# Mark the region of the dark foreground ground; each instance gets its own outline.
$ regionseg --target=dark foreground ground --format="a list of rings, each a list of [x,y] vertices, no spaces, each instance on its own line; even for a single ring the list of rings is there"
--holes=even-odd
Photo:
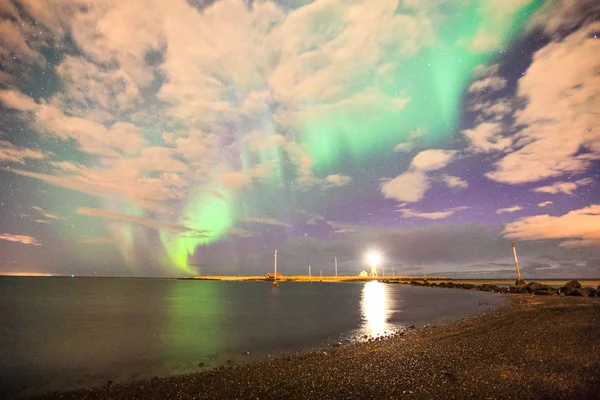
[[[556,296],[524,296],[511,297],[508,305],[497,310],[449,324],[370,343],[360,343],[292,357],[270,360],[247,366],[237,366],[201,373],[65,393],[47,395],[47,399],[336,399],[432,398],[523,399],[571,398],[582,399],[600,399],[600,299]]]

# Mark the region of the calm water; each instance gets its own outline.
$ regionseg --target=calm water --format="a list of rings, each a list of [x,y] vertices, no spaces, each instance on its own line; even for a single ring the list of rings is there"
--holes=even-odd
[[[121,381],[197,371],[202,361],[205,369],[222,364],[229,359],[238,363],[257,357],[301,349],[309,349],[342,339],[355,339],[363,335],[379,335],[412,324],[438,322],[502,303],[502,296],[482,292],[447,289],[435,289],[376,283],[282,283],[279,288],[272,288],[269,282],[235,282],[93,278],[0,278],[0,397],[30,394],[52,389],[62,390],[91,385],[102,385],[108,380]]]

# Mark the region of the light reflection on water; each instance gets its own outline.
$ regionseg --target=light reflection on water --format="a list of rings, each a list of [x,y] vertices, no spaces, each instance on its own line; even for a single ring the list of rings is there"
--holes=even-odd
[[[390,304],[391,302],[389,288],[391,286],[376,281],[372,281],[365,284],[362,291],[361,308],[364,325],[364,334],[372,336],[378,336],[390,331],[391,328],[388,322],[391,313]]]

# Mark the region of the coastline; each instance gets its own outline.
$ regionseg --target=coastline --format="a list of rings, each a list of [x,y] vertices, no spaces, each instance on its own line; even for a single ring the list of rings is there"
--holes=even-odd
[[[384,339],[329,348],[304,354],[260,361],[254,363],[179,376],[85,389],[63,393],[50,393],[38,399],[100,399],[117,398],[140,399],[189,398],[262,398],[436,398],[596,398],[600,389],[600,299],[594,298],[522,295],[509,297],[507,304],[496,309],[437,326],[398,334]]]

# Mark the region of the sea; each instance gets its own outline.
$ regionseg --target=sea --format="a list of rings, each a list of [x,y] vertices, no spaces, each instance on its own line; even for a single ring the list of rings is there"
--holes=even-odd
[[[245,282],[128,278],[2,277],[0,281],[0,398],[20,398],[52,391],[63,391],[86,387],[201,371],[224,365],[236,364],[380,336],[410,327],[437,324],[498,306],[505,301],[505,297],[492,293],[454,289],[432,288],[374,282],[363,283],[283,282],[276,288],[269,282]]]

